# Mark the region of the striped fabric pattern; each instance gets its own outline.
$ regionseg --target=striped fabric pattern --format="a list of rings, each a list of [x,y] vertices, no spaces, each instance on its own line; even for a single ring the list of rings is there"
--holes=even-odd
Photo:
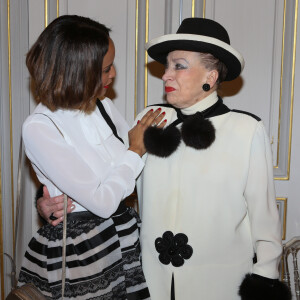
[[[139,234],[140,219],[134,209],[121,204],[117,211],[111,218],[105,219],[96,216],[89,212],[79,212],[68,214],[67,227],[66,270],[66,279],[64,299],[112,299],[121,300],[150,299],[149,293],[141,266]],[[46,223],[37,233],[29,243],[20,272],[18,286],[29,282],[33,283],[48,299],[61,299],[62,241],[62,223],[54,227]]]

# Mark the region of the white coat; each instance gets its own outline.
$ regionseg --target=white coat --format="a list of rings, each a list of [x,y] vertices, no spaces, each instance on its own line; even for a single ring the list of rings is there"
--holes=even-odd
[[[138,193],[142,223],[141,236],[143,267],[152,300],[170,300],[171,281],[174,274],[176,300],[239,300],[238,289],[245,274],[250,272],[273,279],[278,278],[278,265],[282,249],[281,238],[281,227],[274,192],[272,157],[269,138],[261,121],[245,113],[231,111],[222,115],[209,118],[215,128],[216,140],[207,150],[197,150],[187,146],[182,142],[176,151],[167,158],[163,158],[148,154],[144,156],[146,165],[142,174],[138,180]],[[158,258],[159,254],[155,248],[155,240],[166,231],[187,234],[188,243],[193,249],[193,255],[180,267],[175,267],[171,264],[163,265]],[[186,114],[192,114],[205,109],[216,103],[218,96],[214,93],[188,109],[182,110]],[[178,118],[173,108],[162,108],[166,113],[167,125]],[[136,119],[140,119],[150,108],[146,108]],[[258,262],[253,265],[253,258],[256,252]]]

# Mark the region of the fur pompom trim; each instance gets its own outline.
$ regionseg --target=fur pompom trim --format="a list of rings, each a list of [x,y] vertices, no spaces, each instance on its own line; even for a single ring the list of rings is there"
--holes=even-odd
[[[183,123],[181,130],[182,138],[186,145],[196,149],[206,149],[214,142],[215,138],[215,129],[210,120],[205,119],[198,113],[193,116],[186,119]]]
[[[172,126],[170,126],[165,129],[153,127],[148,127],[144,134],[144,142],[147,152],[154,155],[161,157],[166,157],[170,156],[174,152],[175,152],[179,145],[181,140],[181,135],[179,129]]]
[[[255,274],[247,274],[244,279],[239,289],[239,295],[241,296],[241,300],[291,300],[292,298],[291,293],[287,285],[282,282],[276,279],[271,279]]]

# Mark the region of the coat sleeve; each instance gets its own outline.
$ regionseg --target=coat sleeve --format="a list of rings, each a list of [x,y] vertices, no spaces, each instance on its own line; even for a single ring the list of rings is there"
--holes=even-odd
[[[282,250],[282,240],[280,219],[276,203],[275,194],[273,174],[272,154],[268,136],[262,122],[258,122],[256,130],[252,142],[249,164],[249,170],[247,182],[245,190],[245,197],[247,204],[248,212],[250,220],[253,246],[257,256],[257,262],[253,267],[253,273],[268,278],[275,279],[279,277],[278,266]]]

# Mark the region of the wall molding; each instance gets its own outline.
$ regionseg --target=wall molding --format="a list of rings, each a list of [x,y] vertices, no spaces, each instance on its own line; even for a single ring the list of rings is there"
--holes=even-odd
[[[279,216],[281,221],[282,227],[282,240],[285,240],[286,238],[286,233],[287,215],[287,202],[288,198],[286,197],[276,197],[277,207],[279,211]]]
[[[290,176],[291,158],[292,126],[293,114],[294,92],[295,63],[296,57],[296,42],[297,28],[298,6],[298,0],[290,1],[284,1],[283,20],[282,31],[281,64],[280,87],[279,95],[274,93],[272,95],[271,117],[276,115],[279,117],[271,119],[270,130],[270,134],[272,138],[273,153],[275,154],[274,173],[274,180],[289,180]],[[276,90],[276,81],[272,84]],[[275,31],[273,35],[277,35]]]

